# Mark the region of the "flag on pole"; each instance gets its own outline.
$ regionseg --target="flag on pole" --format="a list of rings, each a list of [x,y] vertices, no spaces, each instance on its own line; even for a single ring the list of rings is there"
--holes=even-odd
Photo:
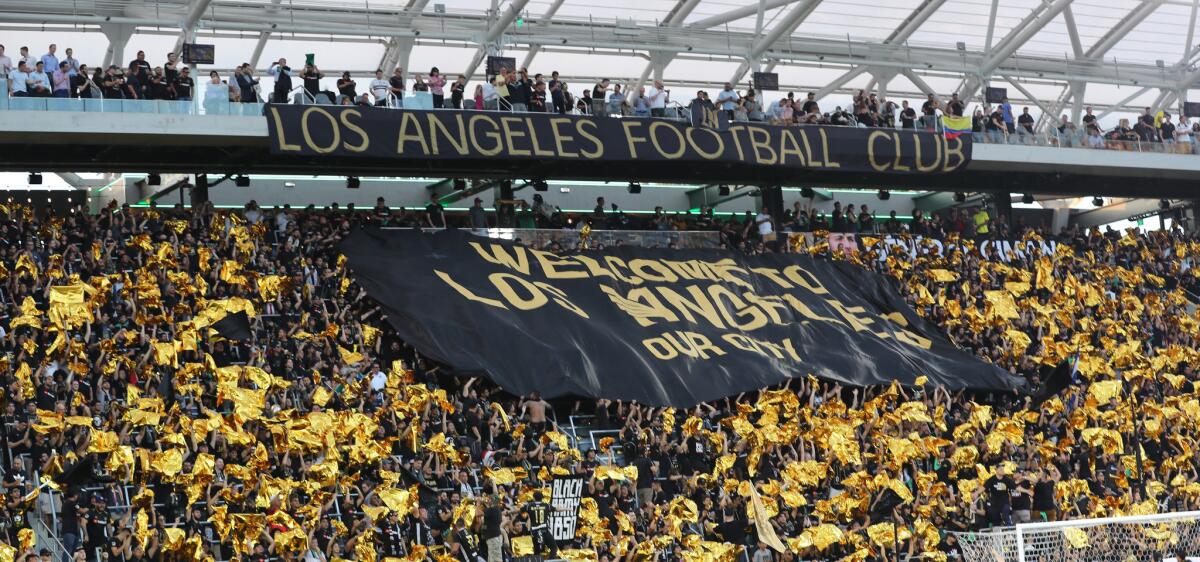
[[[967,116],[959,116],[943,115],[942,118],[943,127],[946,138],[956,138],[961,135],[971,133],[972,125],[971,117]]]

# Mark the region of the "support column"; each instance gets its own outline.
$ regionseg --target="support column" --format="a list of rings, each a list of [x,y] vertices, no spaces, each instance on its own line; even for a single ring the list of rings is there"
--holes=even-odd
[[[131,36],[135,30],[135,26],[128,24],[115,24],[105,23],[100,25],[101,30],[108,40],[109,44],[104,57],[102,66],[106,68],[113,63],[121,67],[125,62],[125,49]]]
[[[207,174],[197,174],[191,192],[191,207],[196,208],[209,201],[208,178]]]
[[[1051,234],[1056,235],[1069,226],[1070,212],[1070,208],[1054,208],[1053,211],[1051,226]]]
[[[1072,112],[1071,121],[1074,123],[1079,124],[1085,106],[1084,99],[1087,83],[1085,82],[1074,82],[1072,86],[1074,101]]]
[[[784,211],[784,203],[781,186],[765,186],[759,188],[760,195],[757,199],[757,207],[760,211],[764,210],[771,216],[777,232],[781,223]]]

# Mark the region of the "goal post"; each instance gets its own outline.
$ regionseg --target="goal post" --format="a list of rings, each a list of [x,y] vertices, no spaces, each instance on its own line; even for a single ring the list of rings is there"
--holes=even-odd
[[[965,562],[1157,562],[1174,559],[1176,550],[1181,548],[1189,557],[1200,556],[1200,510],[1150,515],[1029,523],[983,531],[954,533],[963,552]]]

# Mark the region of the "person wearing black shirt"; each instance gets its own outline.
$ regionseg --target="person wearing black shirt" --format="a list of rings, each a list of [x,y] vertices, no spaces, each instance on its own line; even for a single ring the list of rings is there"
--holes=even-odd
[[[275,79],[274,89],[272,97],[273,103],[288,103],[292,86],[291,77],[290,73],[291,69],[287,64],[286,58],[281,58],[268,71]]]
[[[1024,107],[1021,115],[1017,117],[1018,131],[1021,137],[1025,137],[1027,135],[1032,136],[1034,132],[1034,118],[1030,115],[1028,107]],[[1023,139],[1026,143],[1029,139]]]
[[[434,228],[445,228],[446,226],[444,211],[444,207],[440,203],[437,196],[433,195],[430,203],[426,208],[426,218],[427,226]]]
[[[488,562],[503,562],[503,539],[502,534],[503,514],[498,496],[493,495],[488,497],[486,505],[483,511],[483,528],[482,533],[486,548],[486,558]]]
[[[175,99],[183,101],[191,101],[194,87],[194,81],[190,75],[190,68],[184,67],[180,72],[179,76],[173,84]]]
[[[403,107],[403,99],[406,87],[406,82],[402,68],[397,67],[389,79],[389,93],[392,95],[393,103],[397,108]]]
[[[69,488],[62,504],[60,516],[62,541],[64,547],[67,552],[73,552],[76,546],[82,545],[81,522],[84,522],[88,509],[80,503],[78,488]]]
[[[914,109],[909,106],[909,102],[906,100],[902,100],[902,108],[900,112],[901,128],[906,129],[915,129],[916,114]]]
[[[376,527],[376,536],[380,547],[380,554],[384,557],[400,557],[405,556],[403,535],[401,531],[401,526],[396,512],[390,512],[382,524]]]
[[[831,229],[832,232],[846,232],[846,221],[841,206],[840,202],[835,202],[831,215],[832,226]]]
[[[246,63],[238,67],[239,71],[235,73],[235,81],[240,93],[240,101],[244,103],[254,103],[258,101],[258,95],[253,88],[260,83],[259,79],[255,78],[253,74],[253,67]]]
[[[946,111],[950,116],[963,116],[964,106],[963,102],[959,100],[957,93],[953,93],[950,101],[947,102]]]
[[[510,77],[507,83],[507,87],[509,92],[509,100],[514,112],[525,112],[529,110],[529,101],[532,91],[532,86],[528,77],[526,69],[522,69],[518,74],[510,73]]]
[[[897,218],[895,210],[889,212],[889,218],[884,223],[884,231],[889,234],[898,234],[901,230],[901,223]]]
[[[455,541],[459,547],[459,559],[463,562],[478,562],[479,558],[479,544],[478,537],[468,526],[461,526],[455,531],[453,536]]]
[[[318,95],[326,93],[321,91],[320,86],[320,80],[324,78],[324,75],[315,65],[307,64],[301,74],[301,78],[303,82],[304,88],[311,98],[315,99]],[[332,102],[333,95],[328,97]]]
[[[553,71],[548,86],[553,107],[554,113],[564,114],[567,109],[562,89],[562,83],[559,79],[559,75],[558,71]]]
[[[125,77],[125,95],[126,99],[144,99],[144,88],[148,82],[143,80],[141,75],[136,66],[131,65]]]
[[[1058,478],[1058,471],[1054,466],[1043,467],[1034,486],[1032,500],[1033,520],[1038,521],[1057,521],[1057,504],[1055,498],[1055,491]]]
[[[997,466],[994,475],[985,481],[983,488],[988,494],[987,509],[988,522],[992,526],[1012,526],[1012,510],[1011,495],[1016,487],[1014,480],[1007,474],[1003,466]]]
[[[1093,113],[1092,107],[1086,107],[1085,114],[1082,118],[1082,122],[1085,129],[1089,126],[1097,122],[1097,117]]]
[[[543,495],[541,491],[536,491],[531,502],[526,503],[520,511],[522,518],[527,524],[533,540],[534,554],[540,555],[548,551],[547,559],[557,558],[557,546],[549,528],[549,516],[555,509],[549,504],[543,501]]]
[[[597,116],[608,117],[607,107],[605,100],[610,84],[610,79],[604,78],[594,86],[591,92],[592,113]]]
[[[533,92],[530,99],[529,110],[532,112],[548,112],[546,87],[544,82],[539,81],[535,83]]]
[[[347,70],[337,82],[337,87],[340,95],[353,101],[356,101],[358,97],[357,95],[356,88],[357,83],[351,78],[350,74]]]
[[[927,99],[922,106],[922,127],[928,130],[934,128],[936,112],[939,107],[939,103],[933,94],[929,94]]]
[[[465,76],[460,74],[450,86],[451,94],[451,104],[454,109],[462,109],[462,105],[465,92],[466,80]]]
[[[808,115],[815,112],[819,113],[819,106],[815,98],[815,93],[809,92],[802,106],[802,110],[803,114]]]
[[[1172,121],[1169,113],[1164,112],[1162,120],[1159,129],[1159,137],[1163,143],[1175,143],[1175,134],[1176,128]]]
[[[143,83],[148,82],[150,73],[151,65],[145,59],[145,55],[144,51],[137,51],[136,59],[130,62],[129,66],[131,73],[136,75]]]
[[[1005,142],[1005,138],[1008,133],[1007,127],[1004,121],[1002,112],[997,108],[990,114],[985,127],[990,142],[1000,144]]]
[[[1032,474],[1025,474],[1021,479],[1011,493],[1011,499],[1013,518],[1014,522],[1019,523],[1027,523],[1031,521],[1032,507],[1032,499],[1033,489]]]
[[[155,100],[162,100],[169,99],[169,85],[166,81],[166,78],[161,67],[155,68],[149,78],[145,89],[146,99]]]

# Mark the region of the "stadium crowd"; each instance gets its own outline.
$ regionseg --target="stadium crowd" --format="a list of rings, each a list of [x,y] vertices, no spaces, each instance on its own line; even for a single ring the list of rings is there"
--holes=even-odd
[[[1200,509],[1200,474],[1196,455],[1200,404],[1193,388],[1198,347],[1193,298],[1200,244],[1181,232],[1121,233],[1012,231],[1011,237],[1058,244],[1043,254],[1038,243],[1004,261],[982,257],[966,234],[946,233],[956,248],[941,254],[926,236],[911,254],[863,236],[864,251],[847,257],[819,241],[800,251],[852,261],[891,277],[915,309],[944,328],[954,343],[1031,381],[1032,395],[975,395],[936,388],[844,388],[803,375],[780,387],[677,411],[628,403],[512,396],[483,379],[461,378],[406,347],[343,266],[334,245],[351,230],[396,216],[382,204],[373,210],[262,209],[252,203],[242,212],[110,206],[98,214],[39,215],[21,205],[0,208],[5,318],[1,324],[5,501],[0,504],[0,559],[50,562],[49,542],[37,543],[34,527],[51,526],[72,560],[379,560],[500,562],[538,553],[578,561],[737,562],[957,560],[961,554],[954,532],[1019,522]],[[577,539],[559,549],[544,539],[549,481],[560,473],[587,477]],[[786,549],[777,553],[759,539],[750,505],[756,493]],[[597,441],[567,436],[571,415],[591,416],[590,428],[612,432]],[[1129,554],[1144,556],[1167,548],[1169,537],[1131,542]]]
[[[970,131],[978,143],[1032,143],[1124,150],[1152,150],[1194,153],[1200,124],[1147,107],[1140,116],[1119,119],[1115,127],[1105,129],[1089,106],[1077,124],[1065,114],[1056,119],[1050,115],[1046,133],[1039,132],[1038,121],[1026,106],[1018,113],[1006,97],[994,104],[978,104],[972,113],[966,113],[969,104],[953,93],[947,100],[930,93],[917,109],[904,99],[899,103],[865,90],[857,90],[848,105],[824,111],[812,91],[801,99],[792,91],[777,100],[763,100],[754,89],[739,90],[729,82],[714,96],[702,89],[689,99],[671,98],[671,90],[659,79],[646,86],[623,85],[606,79],[575,90],[555,71],[548,76],[521,68],[502,68],[468,93],[468,79],[462,74],[452,79],[434,67],[426,74],[406,72],[404,68],[378,69],[363,85],[347,71],[335,80],[336,92],[327,87],[325,73],[312,61],[294,69],[284,57],[268,65],[273,89],[265,94],[260,79],[251,63],[239,64],[230,77],[213,70],[198,84],[192,70],[172,51],[161,65],[152,65],[141,50],[127,66],[90,67],[79,61],[68,47],[61,60],[53,43],[45,54],[35,58],[25,46],[15,60],[5,54],[0,44],[0,79],[7,79],[9,96],[32,97],[175,100],[202,99],[209,112],[219,112],[215,106],[224,103],[292,102],[295,84],[303,86],[302,99],[307,103],[393,107],[402,107],[407,93],[428,93],[433,108],[569,113],[582,115],[692,118],[691,108],[725,113],[730,121],[943,130],[942,117],[970,117]]]

